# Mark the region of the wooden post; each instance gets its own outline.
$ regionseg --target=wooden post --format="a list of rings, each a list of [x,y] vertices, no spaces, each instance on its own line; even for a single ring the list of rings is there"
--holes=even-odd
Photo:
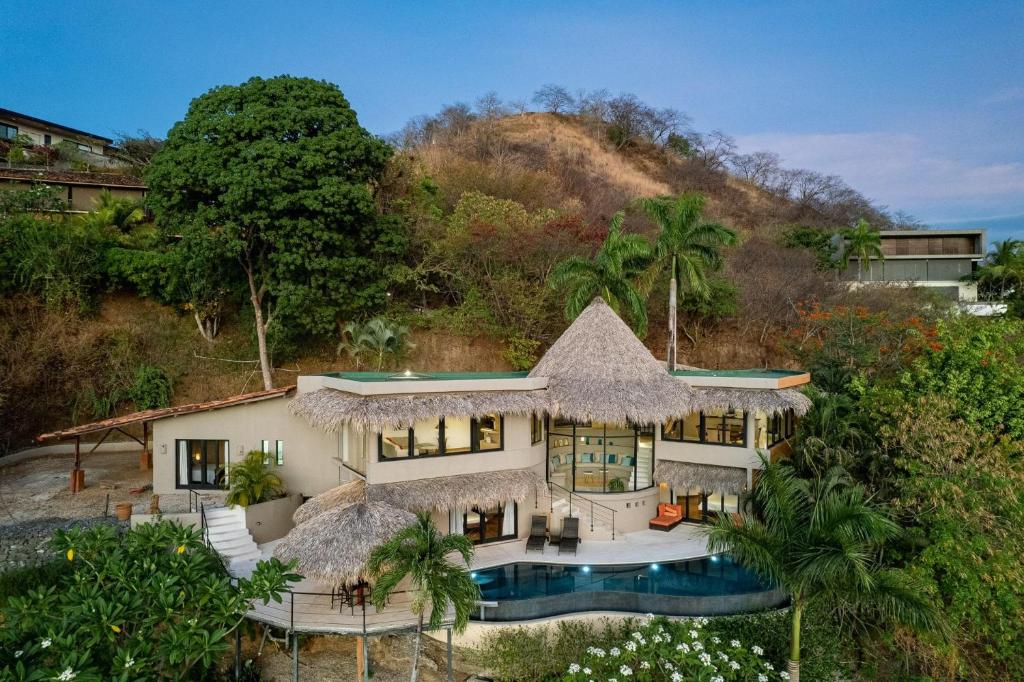
[[[299,635],[294,631],[292,632],[293,652],[293,682],[299,682]]]
[[[453,682],[453,633],[452,628],[448,628],[447,633],[447,678],[448,682]]]
[[[368,641],[364,634],[362,638],[362,648],[361,646],[363,661],[363,671],[362,678],[364,682],[369,682],[369,670],[370,666],[369,659]]]
[[[76,493],[85,488],[85,472],[81,469],[80,442],[80,436],[75,436],[75,465],[70,477],[70,489],[72,493]]]
[[[364,636],[356,636],[356,666],[357,678],[361,680],[365,678],[366,663],[365,659],[364,642]]]
[[[143,435],[142,439],[143,449],[140,456],[139,469],[141,471],[149,470],[152,466],[152,456],[148,446],[149,442],[148,433],[148,422],[143,421]]]

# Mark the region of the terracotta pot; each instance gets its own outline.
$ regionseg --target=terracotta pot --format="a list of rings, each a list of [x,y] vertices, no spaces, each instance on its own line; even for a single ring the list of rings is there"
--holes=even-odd
[[[132,513],[132,503],[120,503],[115,506],[116,514],[116,518],[120,521],[125,521],[130,520]]]

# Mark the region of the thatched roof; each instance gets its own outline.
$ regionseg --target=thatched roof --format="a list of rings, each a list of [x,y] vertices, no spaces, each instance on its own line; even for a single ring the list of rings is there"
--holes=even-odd
[[[746,487],[747,478],[745,469],[712,465],[662,460],[658,460],[655,467],[654,480],[668,484],[678,492],[696,488],[709,491],[738,494]]]
[[[392,483],[370,485],[367,489],[368,498],[413,511],[443,510],[479,506],[486,507],[505,503],[510,500],[521,503],[541,492],[545,485],[542,479],[533,471],[522,469],[447,476]]]
[[[297,572],[310,579],[329,585],[354,584],[367,578],[365,568],[373,549],[389,540],[403,529],[415,523],[417,517],[413,513],[376,502],[364,503],[360,502],[328,509],[294,528],[274,547],[274,556],[285,561],[298,559]]]
[[[634,423],[639,424],[661,423],[668,418],[696,411],[693,391],[687,384],[672,377],[664,364],[658,361],[620,318],[600,297],[595,299],[549,349],[528,375],[532,377],[547,377],[552,414],[579,421],[597,421],[616,424]]]
[[[366,485],[363,479],[355,479],[320,494],[308,500],[293,512],[293,522],[298,525],[329,509],[347,504],[366,501]]]
[[[443,416],[455,417],[460,416],[479,417],[487,414],[522,415],[547,412],[546,390],[457,392],[363,396],[329,388],[299,394],[289,405],[290,412],[305,419],[314,427],[330,431],[338,431],[346,421],[375,432],[390,427],[411,426],[415,421]]]
[[[803,416],[812,406],[812,401],[799,391],[791,389],[755,389],[704,387],[694,387],[696,401],[701,409],[706,411],[717,410],[741,409],[747,412],[762,412],[769,415],[792,409],[797,416]]]

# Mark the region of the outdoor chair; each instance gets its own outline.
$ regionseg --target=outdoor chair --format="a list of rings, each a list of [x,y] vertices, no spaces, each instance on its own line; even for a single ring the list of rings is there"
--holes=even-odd
[[[649,529],[665,531],[669,531],[681,523],[683,519],[683,510],[682,505],[660,503],[658,506],[658,516],[649,521]]]
[[[579,519],[575,517],[567,517],[563,519],[562,531],[558,551],[559,554],[571,552],[575,555],[580,541],[579,534]]]
[[[527,542],[526,551],[538,550],[543,553],[547,540],[546,517],[541,515],[533,515],[532,519],[530,535]]]

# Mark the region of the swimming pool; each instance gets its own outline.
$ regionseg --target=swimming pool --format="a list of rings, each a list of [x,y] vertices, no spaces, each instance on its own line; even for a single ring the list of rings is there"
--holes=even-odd
[[[737,564],[727,554],[677,562],[595,566],[528,563],[513,563],[472,572],[472,577],[480,587],[484,605],[477,619],[498,621],[524,620],[585,611],[620,611],[666,615],[721,615],[746,612],[779,606],[786,601],[784,595],[764,584],[756,575]]]

